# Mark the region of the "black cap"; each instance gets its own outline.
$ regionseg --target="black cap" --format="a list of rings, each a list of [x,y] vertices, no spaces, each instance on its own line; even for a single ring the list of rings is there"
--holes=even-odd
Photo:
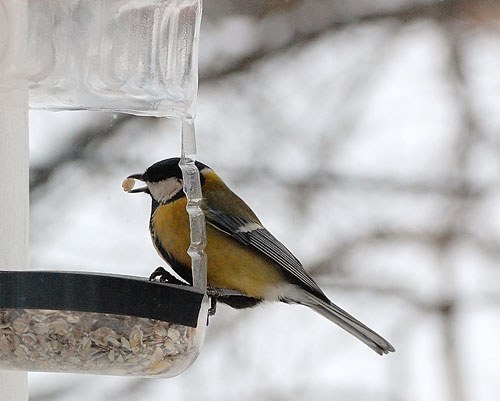
[[[146,171],[142,176],[143,181],[152,182],[159,182],[164,180],[168,178],[174,177],[182,179],[182,172],[180,166],[179,167],[180,158],[176,157],[177,158],[171,158],[160,161],[148,167]],[[195,164],[198,169],[201,170],[209,167],[204,164],[196,160]]]

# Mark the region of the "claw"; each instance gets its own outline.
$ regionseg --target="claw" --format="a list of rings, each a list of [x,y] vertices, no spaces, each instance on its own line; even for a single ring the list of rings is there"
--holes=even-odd
[[[161,282],[161,279],[165,272],[166,273],[167,273],[165,269],[161,266],[154,270],[149,277],[149,281],[156,281],[156,280],[158,277]]]
[[[187,285],[187,284],[178,279],[170,273],[160,266],[149,276],[149,280],[152,281],[166,282],[168,283],[182,285]]]
[[[220,295],[220,291],[217,289],[211,287],[207,287],[207,291],[206,289],[207,294],[210,298],[210,307],[208,311],[208,315],[211,316],[215,315],[217,306],[217,300]]]
[[[208,310],[207,322],[207,326],[208,326],[210,318],[210,317],[215,315],[217,307],[217,301],[220,294],[220,290],[211,287],[207,287],[206,293],[210,298],[210,307]]]
[[[212,296],[211,298],[210,296],[210,307],[208,310],[208,315],[211,316],[215,315],[217,307],[217,297]]]

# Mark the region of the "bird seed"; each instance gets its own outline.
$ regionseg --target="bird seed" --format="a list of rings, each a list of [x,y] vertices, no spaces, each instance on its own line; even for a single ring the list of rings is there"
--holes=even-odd
[[[0,369],[36,371],[70,372],[100,374],[150,376],[169,376],[177,373],[179,364],[186,365],[186,360],[191,359],[193,353],[198,352],[195,338],[196,328],[145,318],[108,314],[53,310],[27,309],[0,309]]]

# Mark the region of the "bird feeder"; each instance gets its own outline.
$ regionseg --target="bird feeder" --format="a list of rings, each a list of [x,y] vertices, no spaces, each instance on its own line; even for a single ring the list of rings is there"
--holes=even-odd
[[[68,272],[26,271],[0,271],[0,362],[3,369],[63,372],[79,372],[97,374],[130,375],[148,377],[169,377],[178,374],[191,365],[197,355],[203,339],[203,330],[198,329],[206,324],[206,308],[202,307],[204,295],[194,289],[125,276]],[[47,291],[55,288],[59,290]]]
[[[3,186],[0,197],[0,209],[10,211],[0,215],[2,229],[0,245],[0,370],[48,371],[157,377],[169,377],[182,373],[196,358],[203,342],[207,320],[206,265],[202,245],[205,241],[203,215],[198,206],[201,196],[199,176],[194,164],[196,153],[193,122],[197,90],[197,52],[199,28],[201,20],[201,0],[1,0],[0,5],[0,98],[10,100],[0,102],[0,133],[3,143],[8,181],[21,187]],[[18,231],[20,219],[27,222],[27,131],[26,116],[28,105],[32,108],[48,110],[97,110],[183,119],[181,167],[183,171],[191,224],[192,245],[189,251],[193,261],[193,287],[154,282],[136,277],[57,271],[20,271],[27,266],[27,229]],[[10,381],[0,371],[0,384]],[[11,168],[20,159],[22,168]],[[14,242],[3,240],[14,236]],[[13,248],[15,255],[7,258]]]

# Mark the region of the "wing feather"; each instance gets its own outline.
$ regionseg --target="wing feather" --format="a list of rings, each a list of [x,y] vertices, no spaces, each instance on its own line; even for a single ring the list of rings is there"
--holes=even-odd
[[[250,246],[263,254],[282,268],[287,275],[292,277],[303,286],[316,293],[323,294],[320,288],[305,270],[299,260],[278,240],[266,229],[262,226],[258,220],[253,221],[240,217],[229,216],[221,211],[206,207],[205,212],[207,223],[219,230],[229,235],[243,245]]]

